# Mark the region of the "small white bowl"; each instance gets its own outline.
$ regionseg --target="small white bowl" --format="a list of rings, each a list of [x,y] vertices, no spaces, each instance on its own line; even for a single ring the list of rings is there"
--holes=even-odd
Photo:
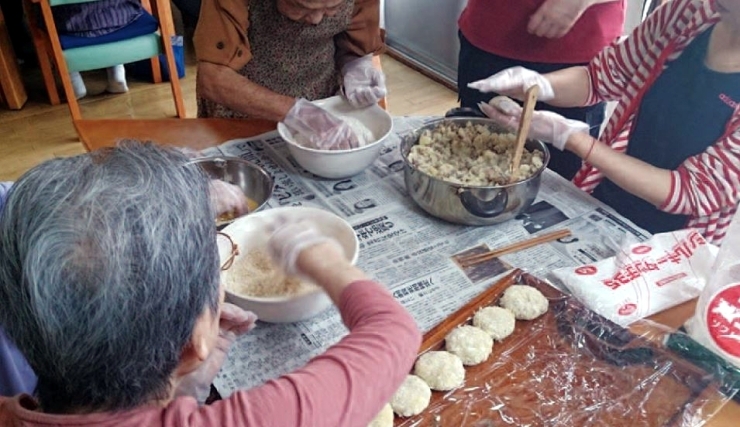
[[[290,220],[305,220],[310,222],[321,232],[336,239],[344,250],[347,259],[354,265],[357,261],[359,250],[359,242],[353,229],[347,222],[330,212],[315,208],[305,207],[283,207],[258,212],[237,219],[221,231],[231,237],[238,247],[239,253],[234,260],[235,264],[252,249],[260,248],[265,251],[268,237],[267,227],[277,215]],[[288,323],[306,320],[327,309],[333,303],[320,287],[309,292],[293,296],[267,297],[253,297],[236,294],[226,289],[226,301],[255,313],[261,321],[275,323]],[[222,237],[219,241],[219,254],[222,265],[230,255],[231,249]],[[221,279],[223,283],[233,269],[221,272]]]
[[[338,116],[346,116],[354,118],[363,123],[375,136],[375,140],[362,147],[346,150],[321,150],[304,147],[295,141],[291,132],[282,122],[278,123],[277,128],[280,135],[288,144],[288,148],[291,154],[302,167],[313,174],[326,178],[335,179],[348,178],[361,172],[372,164],[378,157],[384,141],[392,131],[393,125],[390,114],[377,105],[356,109],[340,96],[336,96],[312,102]]]

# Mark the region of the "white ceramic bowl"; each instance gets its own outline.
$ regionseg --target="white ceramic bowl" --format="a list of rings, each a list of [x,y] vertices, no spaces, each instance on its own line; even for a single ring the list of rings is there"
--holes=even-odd
[[[262,211],[237,219],[221,231],[230,236],[238,246],[239,252],[234,261],[235,264],[252,249],[261,248],[266,251],[266,244],[269,237],[266,227],[275,217],[280,216],[290,219],[303,219],[311,222],[319,231],[336,239],[343,248],[347,258],[354,265],[358,259],[359,242],[353,229],[347,222],[330,212],[315,208],[305,207],[284,207]],[[226,289],[226,300],[256,314],[262,322],[285,323],[296,322],[308,319],[327,309],[332,303],[324,291],[318,288],[312,291],[295,296],[267,297],[252,297],[233,293]],[[222,264],[229,256],[231,249],[224,238],[219,238],[219,255]],[[221,272],[222,282],[233,269]]]
[[[393,125],[391,115],[377,105],[373,105],[362,109],[355,109],[340,96],[314,101],[315,104],[338,116],[346,116],[354,118],[363,123],[375,136],[375,140],[362,147],[346,150],[321,150],[304,147],[296,142],[290,130],[281,121],[277,127],[280,136],[287,142],[290,153],[303,168],[314,174],[325,178],[338,179],[350,177],[361,172],[373,163],[378,157],[383,143],[392,131]]]

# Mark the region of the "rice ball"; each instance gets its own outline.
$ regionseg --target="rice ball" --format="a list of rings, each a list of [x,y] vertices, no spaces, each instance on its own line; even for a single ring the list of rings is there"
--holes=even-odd
[[[420,414],[429,404],[431,396],[431,390],[428,384],[418,376],[414,375],[407,375],[407,377],[393,396],[390,402],[393,412],[402,417],[408,417]]]
[[[445,338],[446,348],[447,351],[458,356],[464,365],[469,366],[476,365],[486,360],[491,355],[493,344],[493,340],[490,335],[483,330],[477,327],[468,325],[463,325],[452,330]]]
[[[445,391],[453,389],[462,385],[464,381],[465,371],[461,359],[457,356],[446,351],[431,351],[421,355],[415,364],[415,374],[427,383],[432,390]]]
[[[386,404],[379,413],[367,427],[393,427],[393,420],[394,422],[393,414],[393,410],[390,404]]]
[[[512,334],[515,329],[515,316],[510,310],[500,307],[493,306],[491,307],[485,307],[474,314],[473,321],[473,325],[488,333],[491,338],[495,340],[500,341]]]
[[[511,311],[517,319],[526,320],[533,320],[548,311],[549,302],[539,290],[533,287],[525,285],[511,285],[504,293],[500,300],[500,305],[505,308]]]

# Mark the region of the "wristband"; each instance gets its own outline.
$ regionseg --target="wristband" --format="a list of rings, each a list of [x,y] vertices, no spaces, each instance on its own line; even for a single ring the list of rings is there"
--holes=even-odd
[[[594,138],[591,138],[592,142],[592,143],[588,151],[584,157],[583,160],[584,162],[588,162],[588,159],[592,153],[597,142],[598,141]]]

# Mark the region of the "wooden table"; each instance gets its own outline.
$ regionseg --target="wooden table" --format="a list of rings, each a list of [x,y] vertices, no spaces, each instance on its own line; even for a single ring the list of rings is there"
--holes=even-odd
[[[198,119],[160,119],[158,120],[80,120],[75,123],[84,145],[89,150],[113,146],[118,140],[127,139],[150,140],[161,144],[186,147],[198,150],[215,146],[232,139],[252,137],[276,129],[276,123],[262,120]],[[652,320],[673,328],[678,328],[693,314],[696,301],[691,301],[650,317]],[[740,404],[731,401],[722,408],[720,412],[707,423],[706,427],[740,427]]]
[[[27,95],[20,74],[16,57],[12,46],[4,17],[0,10],[0,93],[10,109],[21,109],[27,100]]]
[[[133,120],[129,119],[77,120],[73,122],[81,141],[87,150],[91,150],[113,146],[119,141],[125,139],[131,139],[151,141],[166,145],[184,147],[199,150],[215,146],[232,139],[245,138],[276,130],[276,122],[263,120],[203,119],[173,119]]]

